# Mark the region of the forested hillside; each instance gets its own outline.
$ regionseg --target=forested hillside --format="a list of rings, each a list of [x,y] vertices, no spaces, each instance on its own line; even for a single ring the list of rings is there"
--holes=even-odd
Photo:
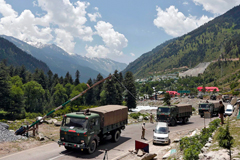
[[[143,55],[135,61],[128,65],[125,71],[132,71],[137,78],[144,77],[148,77],[150,72],[157,71],[163,71],[167,69],[177,68],[183,66],[187,66],[190,68],[195,66],[201,62],[207,62],[221,58],[222,56],[225,58],[231,58],[238,57],[239,52],[235,44],[232,40],[232,36],[233,37],[240,33],[240,6],[237,6],[220,16],[198,28],[189,33],[178,38],[163,48],[160,49],[154,53],[153,52],[147,53]],[[227,44],[232,44],[230,48],[226,48],[226,54],[224,49]],[[144,57],[148,57],[147,62]],[[231,50],[230,54],[227,53]],[[135,66],[137,62],[137,68]],[[231,47],[234,47],[234,50]]]
[[[64,77],[59,77],[58,74],[53,74],[50,69],[46,75],[42,70],[37,69],[32,73],[26,70],[24,66],[19,67],[7,66],[3,60],[0,64],[0,115],[1,119],[32,118],[45,114],[88,88],[86,83],[80,83],[80,74],[78,69],[75,74],[77,76],[73,78],[68,71]],[[136,103],[135,98],[127,92],[124,92],[125,90],[120,83],[124,84],[127,89],[136,97],[136,93],[134,83],[134,79],[132,73],[128,72],[125,77],[116,70],[112,78],[98,85],[76,100],[68,104],[61,110],[54,113],[61,115],[66,113],[79,111],[84,108],[93,107],[101,105],[113,104],[126,105],[130,108],[136,108]],[[87,83],[90,87],[95,83],[103,79],[103,77],[100,73],[95,79],[89,79]]]
[[[48,66],[43,62],[37,59],[23,51],[17,47],[12,43],[5,39],[0,37],[0,60],[1,62],[4,58],[7,62],[7,65],[20,66],[24,65],[26,69],[30,71],[30,72],[34,72],[36,68],[43,70],[46,73],[50,70]]]

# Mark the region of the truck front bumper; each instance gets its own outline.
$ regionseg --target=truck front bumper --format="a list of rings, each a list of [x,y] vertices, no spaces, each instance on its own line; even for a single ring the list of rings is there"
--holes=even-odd
[[[63,146],[72,148],[85,149],[87,148],[85,144],[86,143],[81,143],[81,144],[66,142],[62,141],[58,141],[59,146],[63,145]]]

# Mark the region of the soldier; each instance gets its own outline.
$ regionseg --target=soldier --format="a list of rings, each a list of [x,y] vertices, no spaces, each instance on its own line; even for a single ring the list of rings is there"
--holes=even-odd
[[[153,116],[151,112],[150,115],[150,123],[153,123]]]
[[[142,127],[142,134],[141,139],[145,139],[145,122],[143,122]]]
[[[220,116],[221,120],[221,125],[223,125],[224,124],[223,115],[225,111],[225,107],[222,102],[223,101],[219,101],[220,104],[219,111]]]

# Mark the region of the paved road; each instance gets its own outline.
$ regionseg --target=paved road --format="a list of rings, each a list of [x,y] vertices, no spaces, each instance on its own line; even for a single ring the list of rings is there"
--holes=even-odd
[[[23,151],[0,158],[0,160],[14,160],[12,159],[21,160],[34,160],[32,159],[39,160],[66,160],[64,159],[72,160],[81,158],[82,159],[103,159],[106,148],[108,151],[108,159],[116,159],[127,153],[129,149],[134,149],[135,145],[135,140],[143,141],[145,140],[141,140],[141,124],[133,124],[127,126],[125,130],[122,132],[120,140],[116,143],[113,143],[109,140],[105,140],[102,145],[99,146],[94,154],[89,155],[83,152],[79,151],[66,151],[64,147],[59,147],[57,143],[52,143],[38,147]],[[200,116],[192,116],[187,124],[179,124],[176,126],[170,128],[170,134],[176,132],[187,130],[193,130],[204,126],[204,118],[200,118]],[[153,135],[153,131],[155,124],[146,123],[146,135],[147,141],[151,140]],[[205,122],[206,126],[209,123],[210,119],[206,119]]]

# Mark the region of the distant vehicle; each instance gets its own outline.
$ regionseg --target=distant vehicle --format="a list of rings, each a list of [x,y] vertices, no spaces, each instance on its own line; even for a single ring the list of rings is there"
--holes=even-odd
[[[210,98],[212,100],[216,100],[216,98],[217,100],[216,95],[211,95]]]
[[[195,96],[193,95],[191,95],[191,98],[195,98]]]
[[[191,95],[188,95],[188,98],[191,98]]]
[[[233,113],[234,109],[232,105],[230,104],[228,104],[225,111],[224,116],[231,116]]]
[[[169,129],[168,124],[164,122],[158,122],[154,130],[152,131],[154,132],[153,139],[153,144],[170,144],[171,142],[169,138],[169,131],[170,133]]]
[[[199,99],[203,99],[203,95],[199,95],[198,97]]]
[[[200,103],[199,106],[199,110],[198,108],[199,114],[202,118],[204,116],[204,112],[210,112],[211,118],[213,115],[217,115],[219,111],[219,105],[220,105],[218,101],[213,102],[209,101],[211,102]]]
[[[183,98],[185,98],[185,95],[180,96]]]
[[[177,123],[177,121],[181,121],[183,124],[187,122],[192,114],[192,105],[186,104],[176,104],[178,105],[170,106],[162,106],[158,107],[157,112],[157,121],[160,122],[165,122],[169,124],[170,125],[175,126]]]
[[[222,98],[223,102],[228,102],[230,99],[229,95],[222,95]]]

